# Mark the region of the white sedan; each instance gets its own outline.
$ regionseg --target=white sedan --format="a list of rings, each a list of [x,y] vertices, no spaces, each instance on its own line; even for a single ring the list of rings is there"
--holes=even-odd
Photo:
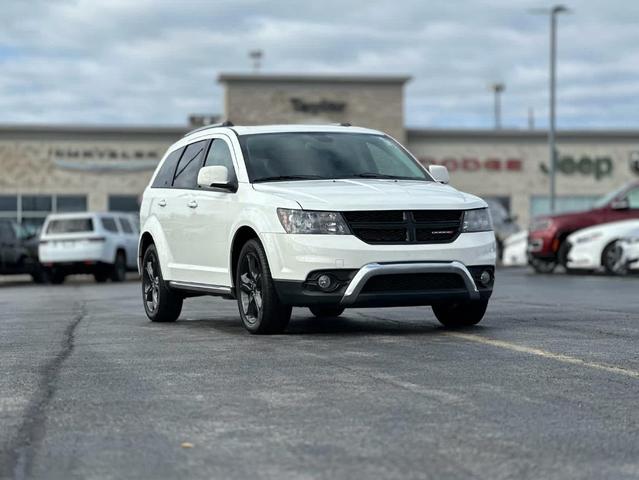
[[[622,256],[622,250],[619,246],[619,240],[627,236],[639,228],[639,220],[634,219],[597,225],[580,230],[568,236],[567,240],[571,246],[568,255],[567,269],[572,270],[595,270],[603,267],[608,274],[624,274],[627,270],[627,265]]]
[[[526,266],[528,262],[527,259],[527,251],[528,231],[524,230],[513,234],[507,237],[503,242],[502,265],[505,266]]]
[[[618,241],[617,244],[621,252],[621,262],[628,270],[639,270],[639,227],[629,233]]]

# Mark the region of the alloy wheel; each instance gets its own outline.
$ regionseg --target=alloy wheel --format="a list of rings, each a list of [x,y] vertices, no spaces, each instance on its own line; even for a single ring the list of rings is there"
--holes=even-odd
[[[153,255],[149,255],[145,265],[143,279],[143,291],[145,304],[149,312],[153,313],[157,310],[159,301],[159,269],[157,266],[157,258]]]
[[[261,266],[257,255],[253,252],[249,252],[244,257],[240,263],[240,298],[244,316],[247,322],[252,325],[261,320],[263,313],[263,299],[262,276]]]

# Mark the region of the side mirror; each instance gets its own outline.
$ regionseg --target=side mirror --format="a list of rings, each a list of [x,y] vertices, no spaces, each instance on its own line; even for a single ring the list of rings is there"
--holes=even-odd
[[[430,165],[428,169],[432,177],[438,182],[444,184],[448,184],[450,180],[448,169],[444,166],[440,165]]]
[[[205,166],[200,169],[198,173],[197,182],[198,186],[204,188],[223,188],[230,189],[233,187],[229,177],[229,172],[226,166]]]
[[[627,199],[625,198],[621,198],[623,199],[618,199],[613,201],[610,206],[614,210],[625,210],[629,209],[629,203]]]

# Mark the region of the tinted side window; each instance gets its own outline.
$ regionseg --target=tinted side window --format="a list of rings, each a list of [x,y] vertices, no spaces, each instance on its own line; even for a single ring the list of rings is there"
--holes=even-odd
[[[122,231],[126,234],[131,234],[133,233],[133,229],[128,219],[120,217],[119,219]]]
[[[107,217],[105,218],[101,218],[101,223],[103,228],[108,231],[117,233],[118,231],[115,220],[114,218]]]
[[[181,188],[188,189],[196,187],[198,172],[202,165],[202,158],[207,141],[200,141],[187,146],[185,151],[178,165],[173,182],[173,188]]]
[[[9,241],[13,240],[14,235],[10,223],[6,222],[0,222],[0,239],[4,240],[5,241]]]
[[[185,148],[181,148],[169,154],[160,169],[152,184],[152,188],[170,188],[172,183],[177,164]]]
[[[229,172],[229,178],[234,178],[234,167],[231,153],[227,143],[221,139],[213,140],[205,161],[205,166],[225,166]]]
[[[627,198],[629,208],[634,209],[639,209],[639,188],[632,189],[634,190],[629,191],[626,198]]]

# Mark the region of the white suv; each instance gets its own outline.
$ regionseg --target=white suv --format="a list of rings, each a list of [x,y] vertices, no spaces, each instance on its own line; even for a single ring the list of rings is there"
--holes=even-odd
[[[439,321],[450,328],[477,324],[485,313],[494,280],[495,238],[485,201],[448,186],[448,171],[439,165],[424,169],[405,148],[388,136],[377,131],[349,126],[237,126],[227,123],[195,130],[171,146],[159,165],[142,198],[139,256],[144,308],[151,321],[175,321],[180,314],[184,297],[208,294],[237,300],[243,325],[252,333],[279,333],[287,327],[293,306],[307,307],[318,317],[341,315],[345,308],[421,305],[431,305]]]
[[[41,232],[38,250],[39,259],[47,278],[53,283],[58,284],[63,283],[68,274],[92,274],[97,282],[101,283],[110,279],[116,283],[125,280],[126,270],[135,270],[136,264],[139,231],[135,217],[126,213],[104,213],[83,212],[79,213],[50,214],[46,219]]]

